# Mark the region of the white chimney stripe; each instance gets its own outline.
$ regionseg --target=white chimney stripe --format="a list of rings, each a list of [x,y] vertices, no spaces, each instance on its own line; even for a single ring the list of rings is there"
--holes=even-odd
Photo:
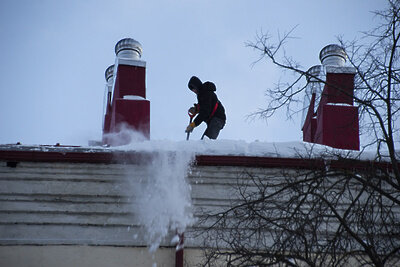
[[[126,100],[146,100],[146,99],[140,96],[134,95],[127,95],[123,96],[123,99]]]
[[[146,63],[145,61],[137,60],[128,59],[122,58],[116,58],[118,66],[119,65],[127,65],[131,66],[146,67]]]
[[[326,72],[329,73],[341,73],[354,74],[356,73],[356,69],[353,67],[342,67],[330,66],[326,66]]]

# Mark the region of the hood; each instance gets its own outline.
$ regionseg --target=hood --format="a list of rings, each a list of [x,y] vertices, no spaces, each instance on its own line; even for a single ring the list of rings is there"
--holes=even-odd
[[[194,88],[198,90],[199,92],[202,88],[202,84],[203,85],[201,81],[198,77],[194,76],[192,76],[189,81],[188,84],[189,89],[193,89]]]

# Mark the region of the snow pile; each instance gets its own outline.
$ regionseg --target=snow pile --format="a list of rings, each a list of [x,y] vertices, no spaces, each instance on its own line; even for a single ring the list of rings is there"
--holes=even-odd
[[[373,152],[364,152],[336,149],[321,145],[303,142],[260,142],[256,141],[249,143],[245,141],[235,140],[214,140],[204,139],[206,140],[186,141],[154,140],[148,140],[137,142],[133,142],[128,145],[111,148],[114,150],[126,151],[147,152],[161,151],[166,152],[178,152],[191,153],[195,155],[221,155],[244,156],[274,157],[289,158],[322,158],[326,159],[331,158],[335,158],[339,155],[343,157],[357,158],[365,160],[373,159],[377,154]]]

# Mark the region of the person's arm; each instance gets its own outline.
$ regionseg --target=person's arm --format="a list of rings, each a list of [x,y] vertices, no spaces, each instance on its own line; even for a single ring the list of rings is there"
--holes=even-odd
[[[194,122],[196,126],[200,125],[203,121],[207,121],[211,114],[213,107],[213,98],[213,93],[208,93],[204,95],[199,97],[199,102],[200,108],[198,116],[194,119]]]

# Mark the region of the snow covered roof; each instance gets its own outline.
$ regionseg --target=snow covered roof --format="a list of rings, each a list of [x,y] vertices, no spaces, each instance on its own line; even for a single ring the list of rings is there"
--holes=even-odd
[[[185,153],[195,161],[197,165],[220,166],[281,167],[306,168],[323,165],[329,162],[330,166],[340,158],[368,162],[374,160],[376,153],[334,149],[324,146],[301,142],[270,143],[266,142],[257,142],[248,143],[244,141],[222,140],[184,141],[177,142],[165,140],[148,140],[150,141],[134,142],[126,146],[114,147],[107,147],[97,146],[89,147],[52,145],[32,145],[10,144],[0,145],[0,160],[9,161],[74,162],[97,163],[117,163],[140,164],[140,162],[149,160],[154,154],[163,153]]]

